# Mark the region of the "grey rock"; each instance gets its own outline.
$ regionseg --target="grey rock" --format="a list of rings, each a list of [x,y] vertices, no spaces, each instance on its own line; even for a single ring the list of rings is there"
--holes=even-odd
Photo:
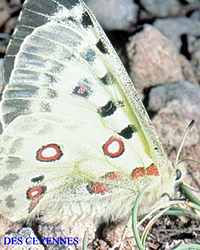
[[[167,0],[140,0],[140,4],[142,4],[146,11],[147,11],[153,16],[160,17],[164,17],[173,16],[180,12],[181,9],[181,5],[179,1],[177,0],[171,0],[165,1]]]
[[[0,59],[0,94],[2,92],[3,84],[2,78],[3,64],[3,59]]]
[[[140,4],[142,5],[143,9],[141,13],[140,14],[140,19],[144,20],[148,17],[149,18],[162,17],[174,17],[186,15],[188,13],[200,9],[200,4],[199,0],[194,0],[188,1],[184,3],[178,0],[140,0]]]
[[[193,62],[195,66],[197,66],[200,70],[200,38],[198,37],[192,36],[188,36],[188,50],[191,56]]]
[[[194,11],[191,15],[190,18],[194,20],[200,21],[200,10],[198,10]]]
[[[100,23],[103,28],[107,30],[128,30],[128,29],[130,25],[136,23],[137,19],[137,15],[139,7],[131,0],[109,0],[111,1],[105,0],[89,0],[85,1],[96,17],[97,19]]]
[[[7,0],[1,0],[0,3],[0,10],[3,9],[5,9],[8,5],[6,1]]]
[[[190,55],[190,60],[193,66],[193,68],[195,72],[196,77],[200,83],[200,37],[197,37],[195,36],[190,35],[187,37],[188,51]]]
[[[68,237],[72,238],[77,237],[78,239],[78,244],[72,244],[72,240],[74,243],[74,239],[70,239],[70,244],[68,245],[68,241],[66,242],[67,244],[57,245],[50,245],[50,244],[44,249],[48,250],[61,249],[77,250],[81,250],[82,248],[82,241],[84,234],[87,228],[87,239],[88,243],[92,242],[93,241],[95,237],[96,226],[92,221],[90,222],[76,222],[72,227],[68,224],[59,225],[45,224],[39,224],[38,229],[38,234],[43,238],[48,237],[52,237],[59,238],[59,237],[63,238]]]
[[[40,244],[39,240],[37,240],[37,236],[36,236],[31,228],[23,228],[17,233],[13,233],[5,235],[1,241],[1,250],[28,250],[26,249],[33,250],[43,250],[45,249],[43,245]],[[7,243],[10,242],[10,244],[4,244],[2,243]]]
[[[150,92],[149,97],[148,110],[152,111],[157,113],[152,120],[156,128],[161,140],[164,145],[172,145],[178,148],[183,138],[186,129],[188,125],[193,119],[196,121],[196,125],[191,131],[185,143],[185,146],[190,146],[198,144],[200,140],[200,134],[198,129],[200,125],[200,111],[199,107],[200,93],[200,89],[199,85],[191,83],[187,81],[180,81],[182,82],[172,83],[166,84],[152,88]]]
[[[11,0],[10,2],[10,6],[21,5],[21,0]]]
[[[193,84],[187,81],[181,81],[183,82],[174,83],[170,83],[158,86],[152,89],[150,93],[149,105],[148,107],[151,111],[158,112],[161,108],[166,106],[170,101],[174,100],[178,100],[181,102],[187,101],[191,103],[193,105],[199,105],[200,95],[200,88],[197,84]],[[200,110],[199,110],[197,114],[200,112]]]
[[[10,13],[6,10],[8,9],[4,9],[0,10],[0,28],[2,28],[5,23],[9,20],[10,16]]]
[[[186,17],[181,17],[177,18],[159,19],[158,19],[155,21],[154,26],[155,27],[159,30],[175,44],[179,51],[182,45],[182,40],[181,40],[183,35],[189,35],[196,36],[194,37],[200,36],[200,22],[196,20],[191,19]]]

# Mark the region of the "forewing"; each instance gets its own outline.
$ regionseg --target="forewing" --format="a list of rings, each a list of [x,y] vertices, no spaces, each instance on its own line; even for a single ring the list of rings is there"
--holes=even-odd
[[[26,1],[23,12],[20,16],[19,23],[7,51],[7,55],[5,60],[4,81],[8,85],[12,69],[15,68],[11,78],[9,89],[13,91],[7,96],[5,92],[5,98],[14,98],[17,96],[17,100],[12,100],[13,108],[8,99],[8,105],[4,102],[5,108],[3,108],[3,121],[5,125],[9,123],[18,115],[41,111],[42,108],[46,111],[50,110],[49,103],[49,96],[55,96],[58,91],[65,96],[64,91],[68,95],[74,91],[80,93],[85,87],[86,91],[81,95],[88,95],[94,92],[88,100],[96,106],[96,110],[103,107],[110,110],[104,116],[114,131],[122,131],[129,123],[133,125],[139,136],[146,154],[152,158],[157,163],[158,158],[164,155],[162,147],[160,143],[143,106],[137,95],[134,87],[110,43],[95,18],[82,1],[54,1],[38,1],[35,0],[31,1]],[[25,102],[24,97],[35,99],[39,88],[39,92],[38,97],[42,101],[42,105]],[[116,125],[116,116],[112,114],[114,109],[120,114],[121,124]],[[122,111],[128,119],[121,116]],[[23,102],[18,101],[22,95]],[[16,59],[16,53],[20,52]],[[59,103],[63,99],[59,97]],[[24,85],[29,85],[29,89]],[[51,108],[54,109],[53,103]],[[55,110],[58,110],[56,105]]]

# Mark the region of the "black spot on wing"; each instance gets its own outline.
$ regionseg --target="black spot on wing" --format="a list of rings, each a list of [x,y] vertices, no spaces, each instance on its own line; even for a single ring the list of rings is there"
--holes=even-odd
[[[31,182],[36,183],[40,182],[45,178],[44,175],[42,175],[31,179]]]
[[[121,100],[119,101],[118,102],[118,103],[122,108],[126,106],[125,105],[123,101]]]
[[[51,108],[50,103],[46,102],[41,102],[40,105],[40,112],[50,113],[51,112]]]
[[[135,127],[134,129],[133,125],[129,125],[126,127],[118,133],[120,135],[126,139],[131,139],[134,132],[135,133],[136,132]]]
[[[92,92],[93,92],[91,87],[91,83],[92,82],[88,81],[88,79],[85,79],[81,80],[75,88],[74,88],[72,93],[79,96],[87,98],[88,97],[89,97]]]
[[[96,43],[96,47],[104,54],[107,54],[108,52],[107,48],[105,47],[101,40],[100,40]]]
[[[82,19],[81,22],[84,28],[88,28],[89,26],[93,26],[93,23],[88,13],[86,12],[85,11],[82,15]]]
[[[89,49],[82,54],[82,55],[87,62],[93,62],[95,59],[95,52],[93,50]]]
[[[76,19],[74,19],[74,18],[70,16],[70,17],[67,18],[67,21],[74,23],[77,23]]]
[[[52,89],[48,89],[47,94],[48,98],[49,98],[53,99],[58,97],[58,92],[57,91]]]
[[[86,188],[89,193],[90,194],[94,194],[94,191],[92,189],[93,183],[88,183],[90,184],[86,185]]]
[[[9,156],[6,162],[7,163],[7,167],[6,167],[9,171],[19,168],[21,166],[22,160],[20,158],[12,156]]]
[[[111,80],[109,74],[104,74],[106,75],[99,79],[104,83],[102,84],[107,85],[111,84]]]
[[[6,203],[5,204],[7,208],[14,208],[15,206],[15,200],[17,199],[15,199],[10,195],[6,197],[5,201]]]
[[[12,144],[11,148],[9,150],[9,154],[14,155],[12,154],[16,154],[16,152],[17,152],[23,147],[23,143],[24,139],[20,137],[20,138],[15,139]]]
[[[100,107],[98,111],[102,117],[106,117],[111,115],[114,114],[115,110],[116,112],[117,107],[113,101],[108,101],[105,106]]]
[[[73,94],[83,97],[88,97],[89,93],[86,88],[80,86],[76,86],[73,91]]]
[[[50,87],[56,85],[54,84],[58,82],[58,78],[55,76],[45,73],[44,73],[43,77],[45,84],[44,86]]]
[[[7,191],[12,188],[14,184],[19,178],[20,177],[16,174],[8,173],[10,174],[8,174],[0,180],[0,186],[4,189],[2,190]]]

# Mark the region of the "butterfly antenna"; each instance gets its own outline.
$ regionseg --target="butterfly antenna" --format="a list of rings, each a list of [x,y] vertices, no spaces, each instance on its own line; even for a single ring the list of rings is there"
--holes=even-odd
[[[175,165],[178,165],[178,162],[180,154],[186,139],[188,134],[193,126],[194,126],[195,122],[193,119],[190,124],[188,126],[184,136],[181,144],[178,151],[176,158]]]
[[[181,160],[179,163],[184,162],[188,162],[186,161],[191,162],[195,163],[200,164],[200,161],[198,161],[191,159],[183,159],[185,160]]]

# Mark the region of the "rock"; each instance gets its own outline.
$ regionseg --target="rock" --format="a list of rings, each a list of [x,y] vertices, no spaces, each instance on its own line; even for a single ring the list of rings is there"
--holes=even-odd
[[[179,1],[177,0],[167,0],[169,1],[163,0],[150,0],[152,1],[146,0],[140,0],[140,4],[144,7],[147,12],[149,12],[152,16],[161,17],[167,17],[176,15],[180,12],[181,8],[181,5]]]
[[[90,249],[101,250],[108,250],[109,248],[109,247],[106,242],[100,239],[99,241],[98,239],[94,241],[92,245],[92,248]]]
[[[194,20],[200,21],[200,10],[198,10],[194,11],[191,15],[190,18]]]
[[[0,58],[0,94],[2,92],[3,84],[2,78],[3,66],[3,59]]]
[[[2,93],[3,85],[2,77],[3,65],[3,59],[0,58],[0,95]],[[0,135],[3,131],[2,124],[0,120]],[[1,232],[0,230],[0,234],[1,236]],[[1,101],[1,96],[0,99]]]
[[[131,223],[131,221],[130,220],[128,224],[126,219],[125,221],[121,221],[120,223],[107,225],[103,230],[102,235],[102,237],[109,245],[116,246],[112,248],[114,249],[118,249],[120,245],[120,243],[118,246],[118,243],[122,242],[122,238],[123,236],[124,230],[126,231],[125,235],[125,239],[127,239],[131,238],[131,239],[123,243],[125,244],[121,245],[121,249],[127,250],[132,249],[136,249],[136,244],[134,239],[133,238],[133,233]]]
[[[18,19],[17,17],[13,17],[11,18],[10,18],[6,24],[5,29],[5,33],[7,34],[11,34],[13,31],[17,23]]]
[[[179,51],[180,51],[183,43],[181,40],[185,38],[182,36],[186,36],[186,40],[188,35],[197,37],[200,36],[200,22],[196,20],[191,19],[186,17],[180,17],[176,18],[158,19],[154,22],[154,27],[158,29],[175,44]]]
[[[19,6],[21,5],[21,0],[10,0],[10,6],[16,6],[14,5]]]
[[[8,9],[3,9],[5,10],[0,10],[0,28],[4,27],[3,26],[7,21],[10,17],[10,13],[6,10]]]
[[[8,219],[2,216],[0,218],[0,226],[1,224],[0,231],[0,236],[4,236],[6,233],[10,231],[15,232],[19,231],[19,229],[23,226],[19,223],[14,223],[12,222]]]
[[[18,14],[20,10],[22,5],[21,0],[12,0],[8,1],[4,0],[0,0],[0,31],[1,29],[0,36],[0,54],[4,54],[6,50],[6,47],[8,43],[10,36],[13,31],[18,19],[17,12]]]
[[[188,50],[190,54],[191,58],[192,61],[195,66],[199,69],[200,69],[200,38],[198,37],[192,36],[188,36]]]
[[[0,249],[3,250],[28,250],[26,249],[33,250],[42,250],[47,249],[42,245],[40,243],[38,239],[37,241],[37,237],[32,230],[33,229],[28,228],[24,228],[17,233],[13,233],[5,235],[1,241],[1,245]],[[3,244],[4,242],[8,244]],[[7,243],[11,242],[10,243],[10,244]]]
[[[0,3],[0,10],[4,9],[8,7],[6,0],[1,0]]]
[[[131,0],[109,0],[111,1],[103,0],[86,0],[87,4],[92,11],[95,15],[97,19],[100,23],[103,28],[107,30],[128,30],[130,25],[131,24],[135,24],[137,21],[137,16],[139,7]]]
[[[192,128],[188,137],[184,144],[185,147],[190,147],[196,145],[200,142],[200,136],[198,128],[200,124],[200,111],[199,107],[200,93],[200,87],[196,84],[191,83],[187,81],[182,81],[182,82],[166,84],[161,86],[156,87],[151,89],[149,96],[148,110],[156,113],[152,120],[160,137],[161,141],[164,145],[175,147],[177,150],[180,145],[183,139],[186,129],[189,124],[193,119],[196,121],[196,125]]]
[[[167,0],[169,1],[163,0],[140,0],[140,4],[142,7],[141,9],[146,12],[146,18],[148,15],[148,18],[162,17],[175,17],[184,15],[197,9],[200,8],[200,5],[199,0],[189,1],[187,2],[189,3],[183,3],[183,1],[175,0]],[[142,16],[140,14],[140,18],[142,17],[142,20],[144,16],[145,17],[144,13],[142,13]]]
[[[95,232],[97,228],[95,227],[94,223],[86,223],[82,222],[84,223],[76,223],[73,227],[69,227],[69,225],[62,226],[58,225],[44,224],[40,223],[38,227],[38,234],[41,235],[42,238],[49,237],[57,237],[55,238],[61,237],[63,238],[68,237],[72,238],[77,237],[78,239],[78,243],[76,246],[73,244],[71,245],[69,249],[76,249],[81,250],[82,248],[82,242],[85,231],[87,231],[87,242],[90,243],[95,237]],[[55,245],[48,245],[46,249],[47,250],[53,250],[55,249]]]
[[[144,30],[138,33],[132,37],[130,42],[127,47],[127,52],[130,63],[130,74],[133,81],[134,85],[136,85],[137,91],[142,92],[144,88],[150,87],[159,84],[163,84],[167,82],[175,82],[180,81],[184,79],[179,59],[179,55],[176,48],[170,40],[161,34],[158,30],[153,27],[149,25],[145,25]]]
[[[186,57],[180,54],[179,57],[179,62],[182,69],[182,73],[184,77],[184,79],[194,83],[198,83],[198,77],[196,76],[197,74],[197,72],[195,72],[195,69],[191,63],[192,62],[190,62],[185,58]]]
[[[200,83],[200,50],[198,49],[196,50],[192,53],[192,63],[193,63],[196,76],[196,77]],[[197,48],[199,46],[198,44]]]

